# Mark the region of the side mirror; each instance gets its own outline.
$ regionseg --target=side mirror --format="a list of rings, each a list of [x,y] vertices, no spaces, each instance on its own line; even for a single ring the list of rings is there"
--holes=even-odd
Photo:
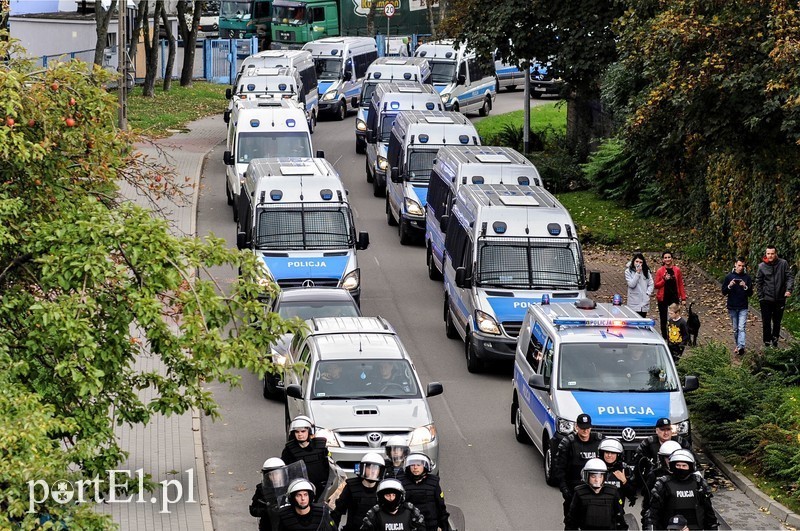
[[[356,248],[358,250],[364,250],[368,248],[370,243],[369,236],[368,232],[359,232],[358,237]]]
[[[352,78],[352,72],[350,71],[345,71],[342,79],[345,81],[350,81]]]
[[[367,129],[366,132],[366,139],[368,143],[376,143],[375,131],[372,129]]]
[[[391,181],[394,183],[401,183],[402,179],[399,173],[399,168],[397,167],[392,167],[391,170]]]
[[[431,397],[439,395],[443,393],[443,387],[441,383],[437,382],[430,382],[427,387],[426,397]]]
[[[455,275],[455,283],[458,288],[466,289],[471,288],[471,280],[467,277],[467,273],[466,268],[462,267],[457,267]]]
[[[686,375],[683,390],[685,392],[690,392],[695,390],[699,388],[699,380],[697,376],[691,375]]]
[[[446,214],[441,217],[439,225],[440,227],[441,232],[445,233],[447,230],[447,228],[449,220],[449,215]]]
[[[358,97],[355,96],[351,98],[351,105],[354,109],[355,108],[359,106]]]
[[[223,119],[224,123],[228,124],[230,120],[230,116],[231,112],[230,110],[226,110],[223,114]]]
[[[297,399],[302,399],[302,388],[297,384],[291,384],[286,387],[286,396]]]
[[[317,150],[315,154],[315,157],[318,158],[324,158],[325,156],[324,150]]]
[[[529,378],[527,384],[532,388],[537,390],[548,391],[548,387],[545,383],[544,378],[541,374],[532,374]]]
[[[244,232],[237,232],[237,247],[240,251],[247,248],[247,244],[246,233]]]
[[[596,291],[600,288],[601,282],[601,277],[600,272],[593,271],[589,273],[589,279],[587,285],[587,291]]]
[[[223,156],[223,161],[225,165],[233,165],[233,160],[231,151],[224,151]]]
[[[459,74],[457,77],[457,85],[464,85],[466,81],[466,76],[463,74]]]
[[[226,99],[231,99],[232,97],[232,90],[231,88],[227,88],[225,94]]]

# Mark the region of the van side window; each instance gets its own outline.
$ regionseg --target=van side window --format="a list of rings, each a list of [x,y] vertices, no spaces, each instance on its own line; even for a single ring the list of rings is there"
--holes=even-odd
[[[432,170],[427,200],[429,205],[433,210],[434,216],[437,221],[440,221],[442,216],[446,210],[446,202],[448,189],[447,185],[435,169]]]
[[[543,356],[543,347],[542,343],[533,332],[531,335],[526,354],[526,360],[534,371],[538,372]]]
[[[469,238],[466,229],[459,223],[454,220],[448,224],[448,228],[445,241],[445,248],[450,257],[452,264],[454,268],[461,267],[464,265],[464,261],[467,245]]]
[[[459,64],[458,76],[462,76],[462,74],[465,78],[465,80],[468,80],[467,75],[467,65],[464,61]]]
[[[310,348],[308,344],[303,346],[303,347],[297,362],[302,364],[299,370],[300,372],[300,376],[301,386],[305,387],[306,382],[309,372],[310,352]]]
[[[354,58],[355,68],[355,78],[358,79],[365,77],[367,68],[369,64],[365,55],[361,55]]]
[[[387,154],[387,161],[390,168],[399,166],[399,160],[400,154],[402,150],[402,146],[400,141],[393,132],[390,137]]]
[[[469,74],[469,81],[474,82],[479,80],[483,78],[480,65],[477,58],[471,58],[468,60]]]
[[[317,89],[317,79],[315,70],[313,66],[309,66],[309,67],[299,71],[300,75],[303,85],[303,89],[305,93],[311,93],[312,91]]]
[[[542,375],[546,385],[550,385],[553,365],[553,341],[548,337],[544,352],[540,369],[536,371]]]

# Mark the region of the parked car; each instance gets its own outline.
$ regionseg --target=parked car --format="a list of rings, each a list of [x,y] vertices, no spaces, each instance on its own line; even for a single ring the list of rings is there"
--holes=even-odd
[[[560,96],[564,90],[565,82],[559,77],[554,77],[553,70],[551,62],[543,63],[534,62],[531,71],[531,86],[530,97],[538,99],[545,95],[554,96]]]

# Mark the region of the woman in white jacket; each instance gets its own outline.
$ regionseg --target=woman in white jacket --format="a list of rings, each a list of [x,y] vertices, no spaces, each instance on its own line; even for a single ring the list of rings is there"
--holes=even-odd
[[[650,303],[650,298],[654,290],[654,280],[644,257],[642,253],[635,253],[625,269],[625,277],[628,289],[627,294],[627,305],[637,312],[643,317],[646,317]]]

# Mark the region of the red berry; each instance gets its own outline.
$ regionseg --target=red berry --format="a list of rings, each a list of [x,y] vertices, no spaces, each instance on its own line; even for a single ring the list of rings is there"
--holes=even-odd
[[[76,123],[75,119],[71,117],[67,117],[65,120],[65,123],[67,127],[73,127],[77,124]]]

